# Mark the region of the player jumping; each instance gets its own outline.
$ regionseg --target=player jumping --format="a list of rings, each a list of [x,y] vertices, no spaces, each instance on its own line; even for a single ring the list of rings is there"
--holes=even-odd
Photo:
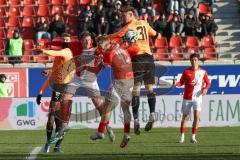
[[[155,82],[155,66],[153,56],[149,44],[149,36],[156,38],[160,38],[161,34],[156,32],[155,30],[150,27],[148,23],[142,20],[137,20],[134,15],[134,8],[128,6],[122,8],[122,12],[123,18],[126,24],[120,31],[113,34],[109,35],[109,38],[112,39],[123,37],[128,30],[132,29],[138,32],[138,38],[136,44],[139,48],[139,52],[132,56],[133,69],[134,75],[134,84],[132,100],[132,105],[134,121],[134,130],[135,134],[140,135],[140,130],[139,117],[138,113],[140,102],[140,89],[143,81],[147,92],[148,102],[150,110],[150,114],[148,122],[145,127],[145,131],[150,131],[152,128],[155,121],[154,117],[155,109],[156,98],[153,89],[153,85]]]

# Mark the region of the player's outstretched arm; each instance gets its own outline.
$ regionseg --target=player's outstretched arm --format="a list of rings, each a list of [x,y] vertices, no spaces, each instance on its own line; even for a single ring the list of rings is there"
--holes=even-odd
[[[44,83],[37,96],[36,101],[39,106],[41,103],[42,94],[45,92],[49,85],[49,77]]]
[[[50,56],[55,57],[59,56],[64,57],[65,54],[64,54],[63,50],[57,51],[53,50],[49,50],[43,49],[40,51],[44,52],[42,53]]]

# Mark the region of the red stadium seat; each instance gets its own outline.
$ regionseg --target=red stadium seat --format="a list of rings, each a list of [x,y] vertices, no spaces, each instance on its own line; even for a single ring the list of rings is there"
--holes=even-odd
[[[8,22],[8,27],[20,27],[21,26],[19,17],[9,17]]]
[[[202,46],[205,47],[216,47],[217,45],[217,43],[215,43],[213,37],[211,36],[204,36],[202,39]]]
[[[0,52],[1,52],[5,51],[6,47],[5,49],[6,45],[4,40],[0,40]]]
[[[9,0],[9,6],[17,5],[20,6],[21,4],[21,0]]]
[[[66,15],[71,16],[78,16],[78,6],[76,5],[68,5],[66,9]]]
[[[22,38],[25,39],[34,39],[35,36],[34,33],[35,35],[34,28],[28,27],[30,28],[23,28],[22,31]]]
[[[52,9],[52,15],[57,14],[64,15],[64,11],[63,6],[53,6]]]
[[[79,25],[78,18],[77,16],[69,16],[68,18],[67,16],[66,25],[67,23],[66,31],[70,33],[71,35],[76,36],[79,34],[78,25]]]
[[[8,27],[7,38],[13,38],[13,34],[14,30],[19,30],[19,28],[15,27],[10,27],[9,29]]]
[[[210,3],[202,2],[198,4],[199,13],[202,14],[206,14],[211,13],[211,6],[210,8],[209,4]]]
[[[64,4],[64,1],[62,0],[52,0],[52,5],[56,5],[60,6]]]
[[[166,48],[167,50],[168,46],[168,43],[166,37],[161,37],[160,39],[156,39],[155,42],[155,46],[157,49],[160,48]]]
[[[35,0],[24,0],[23,4],[25,5],[23,6],[30,6],[28,5],[32,6],[35,5]]]
[[[24,53],[24,55],[34,55],[34,50],[25,50]]]
[[[38,0],[38,5],[50,5],[50,0]]]
[[[36,12],[34,6],[25,6],[23,9],[23,16],[36,16]]]
[[[185,59],[184,54],[180,53],[171,53],[171,55],[170,56],[172,61],[179,60],[184,60]]]
[[[45,55],[38,55],[34,57],[36,58],[35,59],[37,63],[41,63],[45,64],[49,62],[49,57]]]
[[[69,16],[68,18],[67,16],[66,22],[67,26],[69,26],[73,27],[74,26],[78,26],[79,24],[78,17],[74,16]]]
[[[173,48],[183,48],[182,38],[179,36],[172,36],[170,39],[170,47]]]
[[[33,63],[34,61],[33,56],[29,55],[25,55],[25,54],[21,57],[21,61],[24,63]],[[25,53],[25,52],[24,51],[24,53]]]
[[[37,49],[42,49],[40,48],[45,49],[49,49],[49,46],[46,46],[46,43],[50,41],[47,39],[39,39],[37,42]],[[39,45],[41,44],[44,46]]]
[[[79,4],[83,6],[84,5],[86,5],[90,3],[92,1],[90,0],[79,0]]]
[[[24,46],[24,50],[34,50],[34,41],[31,39],[25,39],[24,41],[23,39]]]
[[[6,22],[4,18],[0,18],[0,28],[6,28]]]
[[[157,51],[156,58],[159,60],[169,60],[168,49],[166,48],[161,48],[157,49],[156,53]]]
[[[188,49],[188,53],[198,53],[199,51],[199,44],[198,37],[192,36],[188,36],[186,40],[186,46]]]
[[[179,36],[172,36],[170,39],[171,55],[171,59],[174,60],[184,60],[183,47],[182,38]]]
[[[78,4],[78,0],[66,0],[66,4],[69,5],[77,5]]]
[[[54,37],[56,38],[52,39],[52,41],[58,42],[62,42],[63,41],[61,37]],[[62,48],[62,46],[51,46],[51,49],[56,50],[61,50]]]
[[[3,40],[7,38],[5,29],[0,29],[0,40]]]
[[[6,13],[6,8],[1,6],[0,9],[0,17],[6,17],[7,16]]]
[[[207,47],[209,48],[204,48],[204,52],[203,57],[205,60],[216,60],[218,58],[218,54],[216,53],[216,49],[213,47]]]
[[[35,27],[35,23],[34,18],[30,17],[25,17],[23,18],[22,27]]]
[[[10,6],[8,14],[9,17],[13,16],[11,17],[20,17],[21,15],[21,11],[19,6]]]
[[[72,42],[79,42],[79,40],[78,36],[72,36],[71,39]]]
[[[47,17],[51,15],[49,6],[42,5],[44,6],[39,6],[37,15],[40,16],[42,16]]]
[[[7,5],[7,0],[1,0],[0,3],[0,7],[8,6]]]

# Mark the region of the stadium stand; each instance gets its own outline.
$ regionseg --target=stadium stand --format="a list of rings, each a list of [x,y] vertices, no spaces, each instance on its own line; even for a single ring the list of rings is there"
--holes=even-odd
[[[180,38],[173,38],[175,41],[169,38],[164,37],[161,39],[151,43],[157,59],[158,60],[170,61],[183,60],[187,59],[189,54],[194,52],[199,53],[204,60],[231,60],[237,57],[237,52],[240,48],[239,41],[239,33],[240,23],[237,3],[235,0],[218,0],[213,6],[213,8],[206,2],[199,3],[198,6],[200,15],[212,13],[218,26],[216,37],[207,36],[202,39],[195,37],[186,37],[183,32]],[[84,22],[79,21],[83,15],[84,6],[89,4],[93,8],[97,6],[90,4],[91,0],[16,0],[0,0],[0,38],[1,42],[6,43],[7,38],[11,38],[13,30],[17,29],[21,31],[23,40],[31,40],[31,44],[34,50],[24,52],[24,54],[33,55],[33,60],[35,62],[39,60],[43,60],[46,58],[36,58],[34,57],[38,52],[34,51],[37,47],[36,33],[35,28],[41,16],[48,17],[46,18],[48,26],[52,19],[53,15],[58,13],[64,17],[60,19],[66,24],[66,31],[75,36],[79,36],[79,24]],[[166,12],[166,6],[158,1],[154,1],[153,7],[157,13],[150,19],[155,22],[161,14]],[[1,47],[1,52],[6,60],[7,55],[3,54],[2,45]],[[172,15],[168,16],[168,21],[171,21]],[[25,58],[24,62],[29,62],[26,57]],[[103,16],[110,17],[107,14]],[[180,43],[172,43],[176,41]],[[51,59],[45,59],[48,61]],[[140,17],[142,17],[141,13]],[[108,19],[109,23],[110,19]]]

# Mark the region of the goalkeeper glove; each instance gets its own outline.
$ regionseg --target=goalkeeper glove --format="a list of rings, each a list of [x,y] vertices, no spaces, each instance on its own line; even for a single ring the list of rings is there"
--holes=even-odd
[[[36,102],[39,106],[41,104],[41,100],[42,96],[41,94],[38,94],[36,100]]]

